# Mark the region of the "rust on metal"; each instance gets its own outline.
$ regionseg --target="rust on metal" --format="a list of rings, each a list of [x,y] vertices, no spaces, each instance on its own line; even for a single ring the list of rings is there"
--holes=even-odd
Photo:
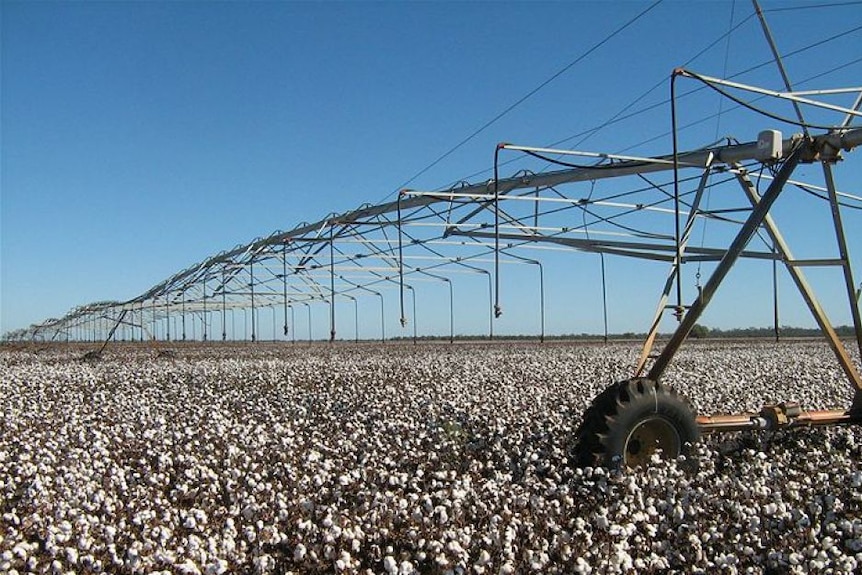
[[[781,403],[781,404],[765,406],[759,413],[748,413],[728,415],[722,414],[705,416],[701,415],[696,417],[696,422],[702,434],[751,430],[772,430],[784,427],[794,427],[817,426],[859,423],[862,419],[862,413],[842,410],[821,410],[803,411],[798,403]]]

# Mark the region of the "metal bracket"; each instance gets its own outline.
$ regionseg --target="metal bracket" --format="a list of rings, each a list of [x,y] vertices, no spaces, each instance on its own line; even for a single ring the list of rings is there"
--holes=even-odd
[[[790,424],[790,423],[801,415],[803,411],[800,404],[795,402],[783,402],[779,404],[766,406],[761,409],[760,416],[769,422],[769,428],[772,429]]]

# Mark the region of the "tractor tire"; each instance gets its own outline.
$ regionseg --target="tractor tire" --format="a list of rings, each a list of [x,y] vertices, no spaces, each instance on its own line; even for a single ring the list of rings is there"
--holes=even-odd
[[[648,464],[656,452],[660,451],[663,457],[674,459],[681,455],[689,455],[692,445],[700,438],[695,412],[689,402],[674,390],[645,378],[637,378],[612,384],[594,399],[584,415],[583,421],[576,433],[576,450],[574,462],[580,467],[602,466],[614,469],[639,467]]]

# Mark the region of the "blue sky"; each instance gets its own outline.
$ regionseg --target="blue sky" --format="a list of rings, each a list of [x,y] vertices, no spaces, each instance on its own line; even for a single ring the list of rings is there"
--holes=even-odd
[[[562,141],[604,122],[646,92],[639,108],[667,98],[669,72],[706,49],[689,67],[712,76],[733,75],[770,59],[769,50],[748,2],[681,2],[665,0],[601,47],[579,60],[588,50],[650,6],[644,2],[256,2],[3,2],[0,116],[0,333],[22,327],[91,301],[130,299],[173,273],[222,250],[297,224],[388,198],[407,181],[416,189],[439,189],[468,176],[488,178],[495,144],[506,141],[540,146]],[[788,53],[845,30],[846,36],[786,61],[792,78],[798,82],[840,66],[809,87],[861,85],[862,9],[858,3],[816,9],[817,2],[762,2],[782,52]],[[638,263],[610,261],[611,331],[642,331],[653,309],[665,269],[645,272]],[[669,130],[669,110],[664,106],[603,130],[579,145],[580,149],[648,155],[670,152]],[[565,264],[549,273],[549,306],[556,306],[554,332],[600,331],[595,309],[595,281],[583,282],[580,267]],[[721,326],[768,325],[770,302],[762,287],[771,269],[742,266],[722,305],[706,323]],[[698,147],[730,133],[745,142],[769,126],[738,121],[729,113],[681,133],[682,147]],[[792,226],[795,217],[803,248],[832,250],[828,228],[804,229],[811,219],[791,207],[785,212]],[[436,159],[577,59],[566,71],[418,178],[412,178]],[[680,113],[690,122],[730,107],[713,95],[691,98]],[[859,210],[847,210],[849,241],[858,276],[862,276],[862,221]],[[839,168],[839,187],[859,195],[860,158],[857,151]],[[738,77],[743,82],[781,89],[774,65]],[[823,284],[836,324],[850,321],[839,290]],[[787,285],[786,324],[811,324]],[[590,311],[581,321],[571,320],[582,297]],[[727,42],[716,40],[747,17]],[[647,287],[631,285],[642,276]]]

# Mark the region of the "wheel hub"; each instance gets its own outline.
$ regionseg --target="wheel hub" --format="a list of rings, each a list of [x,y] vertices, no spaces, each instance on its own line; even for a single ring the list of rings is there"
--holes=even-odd
[[[633,428],[626,441],[624,453],[625,463],[628,467],[637,467],[647,464],[655,452],[660,450],[666,457],[677,457],[681,450],[681,440],[678,432],[670,422],[661,417],[651,417],[640,422]]]

